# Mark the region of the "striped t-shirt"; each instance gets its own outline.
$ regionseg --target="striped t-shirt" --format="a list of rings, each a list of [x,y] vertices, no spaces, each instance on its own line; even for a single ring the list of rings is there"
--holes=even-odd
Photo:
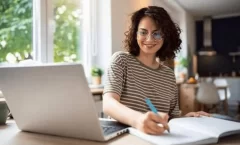
[[[145,98],[149,98],[157,109],[159,113],[160,112],[169,113],[170,118],[179,117],[178,93],[176,83],[175,76],[173,72],[168,66],[162,65],[157,69],[152,69],[148,67],[142,63],[134,56],[129,53],[125,52],[116,52],[112,57],[110,65],[108,69],[107,75],[107,79],[104,88],[104,94],[108,92],[117,93],[120,97],[120,102],[126,106],[134,110],[144,113],[150,110],[148,106],[146,105]]]

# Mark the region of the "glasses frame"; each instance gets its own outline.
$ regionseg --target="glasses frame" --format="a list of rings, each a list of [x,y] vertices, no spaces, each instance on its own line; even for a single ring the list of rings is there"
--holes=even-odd
[[[145,36],[139,33],[142,31],[145,32],[144,30],[138,30],[137,33],[137,37],[138,35],[137,39],[140,40],[145,40],[149,39],[149,38],[149,36],[152,36],[150,38],[152,38],[153,38],[154,41],[160,41],[163,39],[163,35],[162,35],[160,31],[159,34],[160,32],[160,37],[161,38],[157,39],[154,37],[154,33],[156,33],[156,31],[154,31],[154,32],[150,34],[147,32],[146,31],[147,34]]]

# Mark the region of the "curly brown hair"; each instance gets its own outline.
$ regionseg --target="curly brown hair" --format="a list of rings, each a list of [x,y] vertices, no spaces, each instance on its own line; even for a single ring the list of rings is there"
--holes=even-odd
[[[182,40],[180,39],[180,35],[181,31],[178,25],[172,21],[172,19],[164,8],[155,6],[147,6],[149,7],[142,8],[139,10],[133,13],[131,17],[131,24],[129,30],[125,32],[125,36],[124,45],[125,49],[131,54],[135,56],[138,56],[140,52],[140,49],[137,42],[137,36],[138,26],[140,22],[141,19],[147,16],[153,19],[157,27],[163,34],[164,39],[164,43],[161,48],[157,51],[156,56],[157,57],[162,61],[175,58],[176,57],[176,53],[181,49],[180,44],[181,46]]]

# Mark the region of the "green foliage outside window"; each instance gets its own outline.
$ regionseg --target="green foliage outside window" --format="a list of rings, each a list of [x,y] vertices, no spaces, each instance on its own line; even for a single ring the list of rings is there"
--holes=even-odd
[[[32,48],[32,5],[32,0],[1,0],[0,3],[0,62],[7,62],[6,56],[10,54],[12,55],[19,61],[29,58],[31,58]],[[79,35],[81,22],[79,16],[81,12],[78,5],[69,3],[69,0],[55,0],[54,11],[55,29],[53,46],[54,48],[54,61],[57,62],[72,61],[76,61],[80,59],[78,54],[79,50]]]
[[[7,61],[6,58],[7,54],[11,53],[12,54],[16,56],[17,56],[18,61],[24,58],[29,57],[28,54],[30,54],[32,50],[32,44],[31,46],[32,38],[32,1],[28,0],[1,0],[0,3],[0,62],[4,62]]]
[[[71,1],[67,0],[55,0],[55,7],[54,11],[55,19],[55,23],[56,27],[54,37],[54,61],[56,62],[71,61],[76,61],[80,59],[78,53],[80,51],[78,46],[79,46],[80,35],[79,34],[82,22],[80,16],[81,18],[81,13],[82,13],[79,7],[80,6],[75,3],[71,3]]]

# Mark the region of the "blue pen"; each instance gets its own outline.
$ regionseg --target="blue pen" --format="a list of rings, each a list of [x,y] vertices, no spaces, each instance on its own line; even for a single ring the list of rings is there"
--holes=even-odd
[[[148,97],[147,99],[146,97],[146,101],[145,99],[146,103],[151,110],[153,112],[158,115],[159,115],[157,110]],[[165,130],[166,128],[167,130],[170,134],[170,129],[168,125],[164,126]]]

